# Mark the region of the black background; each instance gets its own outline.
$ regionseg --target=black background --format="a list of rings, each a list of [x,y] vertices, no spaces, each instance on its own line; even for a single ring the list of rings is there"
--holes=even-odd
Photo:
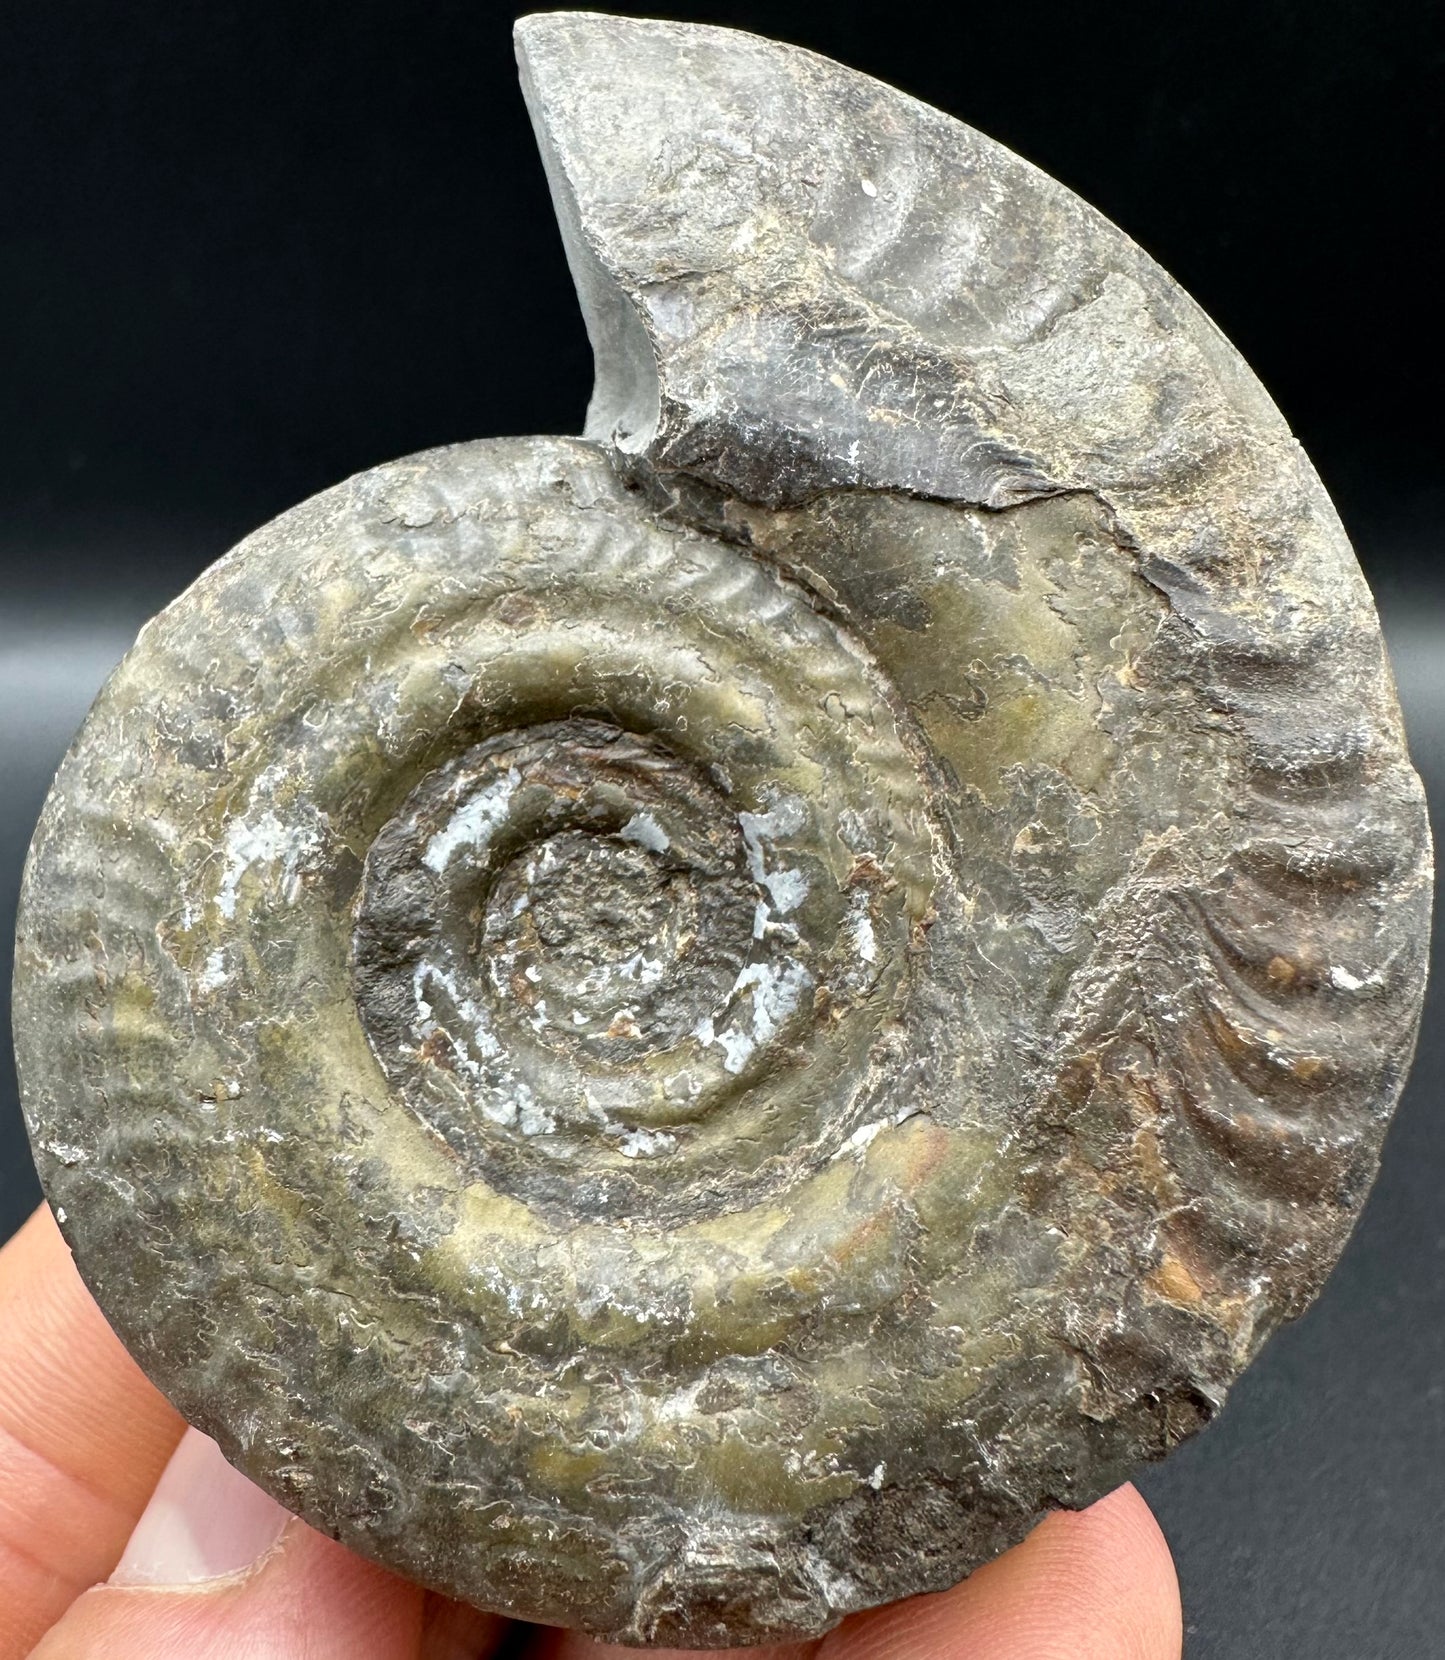
[[[349,0],[348,4],[12,0],[0,13],[0,937],[8,943],[23,852],[55,763],[90,698],[141,622],[250,527],[346,474],[415,449],[472,436],[579,429],[591,364],[514,76],[507,10],[475,0]],[[745,27],[800,42],[893,82],[1000,138],[1087,197],[1150,249],[1223,325],[1275,395],[1333,492],[1382,607],[1418,762],[1434,792],[1445,786],[1445,585],[1440,568],[1445,36],[1431,0],[1271,0],[983,6],[676,4],[670,15]],[[1416,1066],[1368,1213],[1320,1304],[1272,1342],[1216,1426],[1142,1481],[1177,1551],[1195,1660],[1410,1660],[1445,1648],[1445,1134],[1437,1104],[1445,1068],[1440,999],[1433,997]],[[37,1202],[6,1050],[0,1070],[0,1238]]]

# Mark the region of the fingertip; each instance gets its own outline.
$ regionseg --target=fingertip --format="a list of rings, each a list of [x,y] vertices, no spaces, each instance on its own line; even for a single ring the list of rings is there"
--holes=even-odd
[[[1126,1484],[1081,1512],[1058,1511],[1048,1516],[1021,1549],[1032,1547],[1032,1558],[1024,1564],[1023,1574],[1034,1579],[1048,1578],[1053,1587],[1054,1616],[1061,1628],[1084,1633],[1092,1626],[1097,1635],[1059,1653],[1090,1660],[1176,1660],[1182,1649],[1182,1614],[1177,1574],[1168,1543],[1148,1503],[1132,1484]]]
[[[297,1660],[415,1660],[421,1643],[423,1593],[293,1519],[255,1569],[185,1586],[106,1584],[84,1594],[33,1651],[32,1660],[238,1660]]]
[[[527,1651],[538,1660],[626,1660],[643,1652],[636,1648],[600,1642],[580,1632],[547,1628],[540,1635],[534,1648]],[[807,1641],[799,1643],[774,1644],[738,1649],[647,1649],[648,1660],[698,1660],[701,1655],[708,1655],[710,1660],[807,1660],[817,1652],[818,1643]]]
[[[108,1582],[81,1595],[42,1640],[32,1660],[236,1660],[296,1660],[416,1660],[422,1632],[423,1593],[320,1535],[291,1515],[226,1461],[215,1442],[190,1428],[169,1461]]]
[[[27,1443],[41,1443],[43,1452],[63,1468],[96,1482],[123,1504],[141,1504],[186,1427],[178,1413],[149,1381],[109,1325],[81,1277],[50,1208],[42,1204],[0,1251],[0,1421]]]
[[[42,1206],[0,1250],[0,1657],[24,1655],[82,1591],[108,1575],[184,1428],[179,1415],[152,1386],[116,1338],[84,1285],[50,1210]]]
[[[226,1462],[214,1440],[189,1428],[167,1466],[108,1583],[113,1586],[181,1586],[205,1582],[251,1571],[278,1542],[291,1518],[283,1508]]]
[[[1026,1654],[1030,1660],[1178,1660],[1182,1649],[1182,1622],[1177,1579],[1169,1547],[1150,1509],[1135,1488],[1127,1484],[1081,1512],[1057,1511],[1046,1517],[1026,1540],[949,1591],[886,1608],[845,1623],[822,1644],[823,1660],[1017,1660]]]
[[[1057,1530],[1101,1568],[1106,1560],[1114,1561],[1117,1577],[1140,1588],[1150,1588],[1163,1606],[1179,1611],[1178,1579],[1170,1547],[1155,1515],[1140,1491],[1128,1482],[1080,1512],[1057,1511],[1040,1524]]]

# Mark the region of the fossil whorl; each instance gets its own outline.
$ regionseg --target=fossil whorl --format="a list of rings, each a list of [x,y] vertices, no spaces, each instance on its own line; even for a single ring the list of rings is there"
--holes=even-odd
[[[524,77],[599,364],[586,437],[461,444],[364,473],[256,532],[148,627],[101,697],[55,783],[28,865],[17,948],[16,1047],[40,1172],[97,1298],[152,1376],[252,1477],[325,1531],[423,1581],[486,1606],[627,1641],[717,1645],[821,1631],[849,1610],[952,1582],[1021,1536],[1048,1505],[1085,1503],[1205,1422],[1270,1330],[1318,1290],[1365,1195],[1419,1018],[1429,887],[1428,834],[1369,597],[1326,495],[1262,389],[1206,318],[1125,236],[1036,169],[952,119],[806,52],[711,28],[553,13],[519,24]]]

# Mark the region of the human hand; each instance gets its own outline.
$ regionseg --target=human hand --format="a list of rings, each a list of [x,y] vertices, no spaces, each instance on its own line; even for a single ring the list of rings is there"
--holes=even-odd
[[[577,1634],[517,1626],[423,1592],[325,1538],[287,1513],[224,1462],[214,1444],[186,1426],[128,1357],[85,1289],[48,1210],[42,1208],[0,1253],[0,1660],[411,1660],[481,1660],[504,1651],[511,1660],[623,1660],[634,1651],[601,1646]],[[1127,1485],[1084,1512],[1053,1514],[1023,1543],[952,1590],[854,1616],[818,1642],[735,1652],[770,1660],[1179,1660],[1181,1621],[1176,1578],[1167,1546],[1143,1499]]]

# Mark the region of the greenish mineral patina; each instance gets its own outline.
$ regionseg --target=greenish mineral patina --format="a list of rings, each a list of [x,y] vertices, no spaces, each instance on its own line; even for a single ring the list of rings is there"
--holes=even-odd
[[[1048,1506],[1085,1504],[1205,1422],[1273,1327],[1317,1292],[1363,1200],[1419,1019],[1430,881],[1428,833],[1369,596],[1323,490],[1260,387],[1199,310],[1116,228],[997,144],[885,87],[803,52],[718,29],[554,13],[518,25],[526,85],[599,363],[586,437],[459,444],[364,473],[257,531],[150,625],[101,696],[56,781],[28,865],[17,950],[16,1048],[39,1167],[85,1277],[150,1376],[252,1477],[319,1527],[406,1574],[483,1606],[628,1642],[716,1646],[822,1631],[850,1610],[951,1583],[1021,1537]]]

